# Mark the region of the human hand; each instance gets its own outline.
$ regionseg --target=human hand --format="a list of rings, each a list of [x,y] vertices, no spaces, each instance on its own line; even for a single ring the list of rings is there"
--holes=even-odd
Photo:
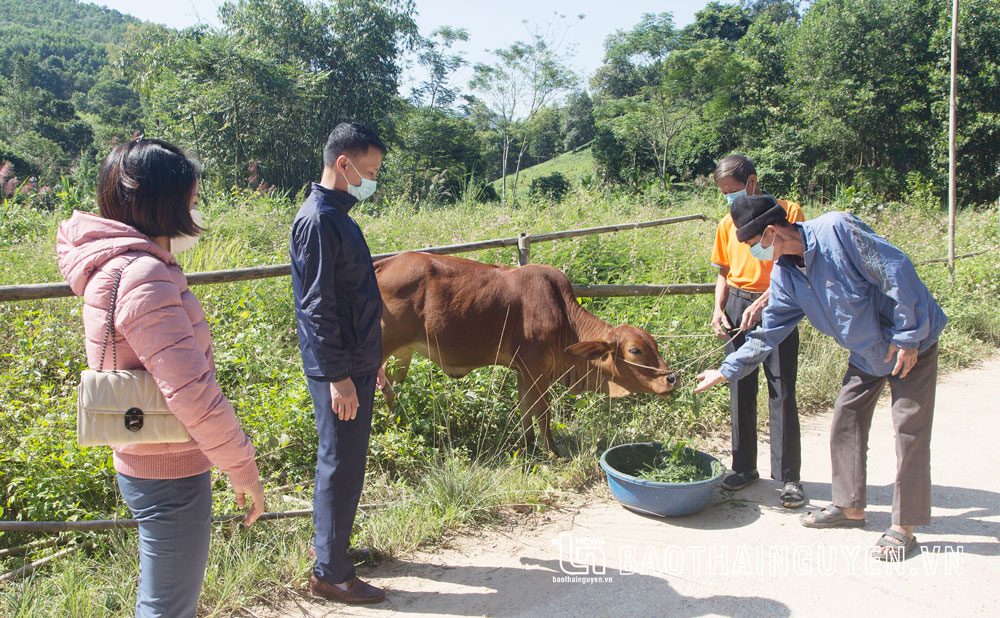
[[[387,383],[387,379],[384,367],[380,366],[377,374],[376,381],[376,386],[377,390],[382,391],[386,387]]]
[[[745,332],[748,331],[760,321],[763,309],[766,305],[766,297],[762,296],[750,304],[743,313],[740,326],[740,330]]]
[[[248,526],[252,525],[264,511],[265,507],[264,488],[262,483],[259,479],[253,486],[246,488],[233,488],[236,497],[237,505],[241,508],[245,508],[247,501],[247,494],[249,494],[251,501],[250,509],[247,513],[244,520],[244,524]]]
[[[349,377],[337,382],[330,382],[330,388],[332,403],[332,410],[340,420],[345,421],[353,420],[356,416],[359,405],[355,386],[352,379]]]
[[[918,349],[902,349],[891,343],[889,349],[885,358],[884,362],[890,362],[893,356],[896,356],[896,362],[891,375],[899,375],[900,378],[905,378],[917,363],[918,357]]]
[[[728,381],[722,373],[717,370],[709,369],[697,375],[695,379],[699,381],[693,393],[697,394],[707,390],[719,383]]]
[[[711,326],[716,336],[723,339],[727,338],[729,332],[733,328],[723,310],[716,306],[713,311],[713,317],[711,322]]]

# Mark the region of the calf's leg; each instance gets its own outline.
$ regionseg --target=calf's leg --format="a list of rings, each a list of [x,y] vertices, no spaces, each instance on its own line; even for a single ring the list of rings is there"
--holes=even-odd
[[[396,360],[390,368],[387,362],[382,365],[386,372],[387,382],[386,387],[382,390],[382,394],[387,405],[391,410],[395,399],[394,386],[403,382],[406,378],[413,354],[413,350],[405,348],[392,352]]]
[[[529,449],[535,446],[535,434],[532,420],[537,419],[540,433],[543,441],[545,450],[553,454],[558,454],[555,442],[550,431],[548,389],[549,384],[521,369],[518,373],[519,404],[525,443]]]

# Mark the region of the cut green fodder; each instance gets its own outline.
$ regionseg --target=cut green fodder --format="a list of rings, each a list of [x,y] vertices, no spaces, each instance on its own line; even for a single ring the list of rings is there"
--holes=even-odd
[[[673,441],[664,447],[660,454],[651,462],[642,467],[636,477],[643,480],[666,483],[689,483],[707,480],[719,474],[722,470],[722,465],[717,461],[712,460],[709,466],[703,459],[699,458],[696,451],[690,448],[682,441]]]

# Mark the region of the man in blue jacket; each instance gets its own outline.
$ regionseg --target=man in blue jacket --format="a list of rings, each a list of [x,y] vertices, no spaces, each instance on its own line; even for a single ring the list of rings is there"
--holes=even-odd
[[[886,530],[871,553],[876,559],[901,560],[916,547],[913,527],[930,523],[930,442],[937,374],[938,339],[948,319],[919,278],[909,258],[850,213],[832,212],[802,223],[789,224],[781,207],[768,195],[739,197],[730,208],[739,241],[747,244],[758,259],[774,259],[777,267],[772,271],[770,304],[763,310],[761,326],[747,335],[745,344],[726,358],[719,370],[708,370],[697,376],[696,394],[726,380],[738,380],[757,366],[805,316],[814,327],[850,351],[849,364],[835,407],[831,434],[832,480],[832,505],[802,516],[805,527],[864,527],[866,500],[866,454],[869,430],[876,402],[886,383],[890,386],[897,445],[897,475],[895,484],[891,527]]]
[[[341,123],[331,132],[324,149],[324,168],[320,183],[312,183],[311,192],[293,220],[290,250],[296,316],[303,367],[313,404],[319,440],[314,491],[315,563],[309,586],[314,594],[347,603],[372,603],[384,600],[385,592],[357,578],[352,560],[348,556],[348,546],[363,485],[375,389],[384,386],[384,374],[380,368],[382,349],[381,314],[382,303],[369,248],[357,223],[349,215],[353,206],[371,195],[386,147],[372,129],[356,123]]]

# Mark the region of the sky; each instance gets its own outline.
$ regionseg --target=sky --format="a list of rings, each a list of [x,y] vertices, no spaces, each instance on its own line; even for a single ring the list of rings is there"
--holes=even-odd
[[[500,2],[491,0],[416,0],[416,22],[422,35],[427,36],[436,28],[443,25],[466,28],[470,41],[454,46],[456,51],[463,52],[469,63],[490,62],[492,57],[487,50],[505,47],[518,40],[528,40],[535,24],[544,26],[560,15],[566,16],[562,23],[569,26],[562,45],[565,52],[570,53],[570,65],[586,81],[602,63],[605,38],[619,30],[628,30],[638,23],[643,13],[656,12],[672,12],[676,26],[683,26],[693,21],[695,13],[707,4],[707,0],[617,0],[609,2],[605,0],[508,0]],[[145,20],[180,28],[202,23],[218,26],[217,7],[223,0],[173,0],[169,2],[151,2],[147,0],[92,0],[96,3]],[[412,68],[404,72],[402,85],[404,95],[422,77],[418,69]],[[467,67],[455,75],[453,83],[463,84],[471,77],[472,69]]]

